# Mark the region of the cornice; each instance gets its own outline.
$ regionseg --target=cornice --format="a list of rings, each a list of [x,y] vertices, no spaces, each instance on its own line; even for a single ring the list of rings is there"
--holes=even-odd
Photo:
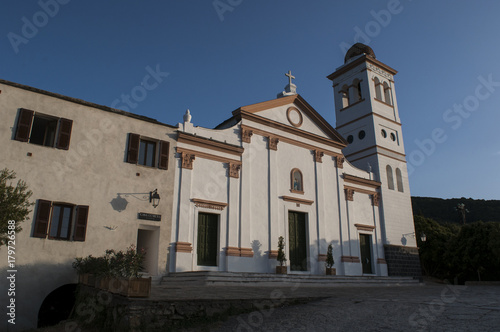
[[[342,125],[336,127],[337,130],[362,119],[371,116],[375,116],[383,119],[387,121],[397,125],[401,127],[402,125],[402,124],[396,121],[379,114],[377,113],[371,112],[369,113],[364,115],[356,119],[350,121]]]
[[[359,177],[344,173],[343,175],[344,181],[345,182],[361,185],[367,186],[375,189],[380,187],[381,186],[381,182],[376,181]]]
[[[207,208],[211,209],[218,210],[222,211],[228,204],[223,202],[219,202],[207,200],[192,198],[191,201],[194,202],[196,207],[200,207]]]
[[[229,154],[240,156],[244,153],[244,148],[234,145],[213,140],[179,131],[178,133],[177,140],[179,143],[183,143],[205,148]]]
[[[311,205],[315,202],[314,201],[305,199],[288,196],[282,196],[282,199],[285,201],[300,204]]]
[[[346,64],[338,69],[333,73],[327,76],[327,78],[333,81],[336,78],[352,69],[365,62],[371,63],[378,66],[393,75],[394,75],[398,74],[396,70],[375,59],[371,57],[366,57],[368,56],[364,55],[359,58],[347,64]]]
[[[375,191],[363,189],[346,185],[344,185],[344,190],[352,191],[366,194],[371,195],[377,195],[377,192]]]
[[[188,149],[181,147],[176,147],[176,152],[179,153],[183,153],[187,155],[193,155],[193,156],[220,162],[227,163],[232,163],[237,165],[241,165],[243,163],[239,160],[233,159],[219,156],[207,153],[194,150]]]
[[[354,226],[358,229],[356,230],[367,231],[372,231],[377,227],[370,225],[358,224],[354,224]]]

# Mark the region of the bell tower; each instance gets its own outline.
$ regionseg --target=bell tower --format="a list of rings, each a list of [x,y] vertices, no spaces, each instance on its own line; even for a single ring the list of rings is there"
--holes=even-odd
[[[376,59],[374,52],[369,46],[357,43],[348,50],[345,56],[344,64],[327,78],[333,82],[336,118],[336,129],[350,144],[342,151],[349,162],[360,169],[373,172],[374,180],[381,181],[381,204],[380,208],[381,232],[390,275],[404,275],[399,266],[390,263],[394,254],[398,256],[401,251],[410,256],[404,258],[414,261],[416,265],[410,275],[420,275],[420,268],[417,251],[410,192],[401,123],[396,98],[394,76],[398,72]],[[398,257],[393,260],[398,261],[402,257]]]

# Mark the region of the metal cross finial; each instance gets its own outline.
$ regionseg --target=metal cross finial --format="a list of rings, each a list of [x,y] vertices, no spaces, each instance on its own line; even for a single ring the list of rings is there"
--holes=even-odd
[[[292,79],[295,79],[295,76],[292,75],[290,69],[287,74],[284,75],[287,76],[289,79],[289,85],[292,85]]]

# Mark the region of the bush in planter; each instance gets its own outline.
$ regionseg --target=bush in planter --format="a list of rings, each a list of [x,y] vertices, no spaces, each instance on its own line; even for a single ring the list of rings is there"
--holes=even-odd
[[[287,269],[285,264],[287,260],[284,250],[285,245],[283,235],[279,237],[278,245],[278,249],[277,260],[280,264],[281,265],[276,267],[276,272],[279,274],[286,274]]]
[[[335,275],[336,273],[336,269],[333,268],[334,263],[333,254],[333,249],[331,244],[329,244],[327,251],[325,266],[326,266],[326,274],[329,275]]]

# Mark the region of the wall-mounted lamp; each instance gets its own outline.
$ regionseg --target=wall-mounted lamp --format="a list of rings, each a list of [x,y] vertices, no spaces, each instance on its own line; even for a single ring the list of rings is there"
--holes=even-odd
[[[158,193],[156,188],[153,192],[152,190],[149,194],[150,194],[149,200],[151,204],[152,202],[153,207],[155,208],[159,205],[160,197]]]
[[[420,238],[422,242],[426,242],[426,234],[422,232],[420,236]]]

